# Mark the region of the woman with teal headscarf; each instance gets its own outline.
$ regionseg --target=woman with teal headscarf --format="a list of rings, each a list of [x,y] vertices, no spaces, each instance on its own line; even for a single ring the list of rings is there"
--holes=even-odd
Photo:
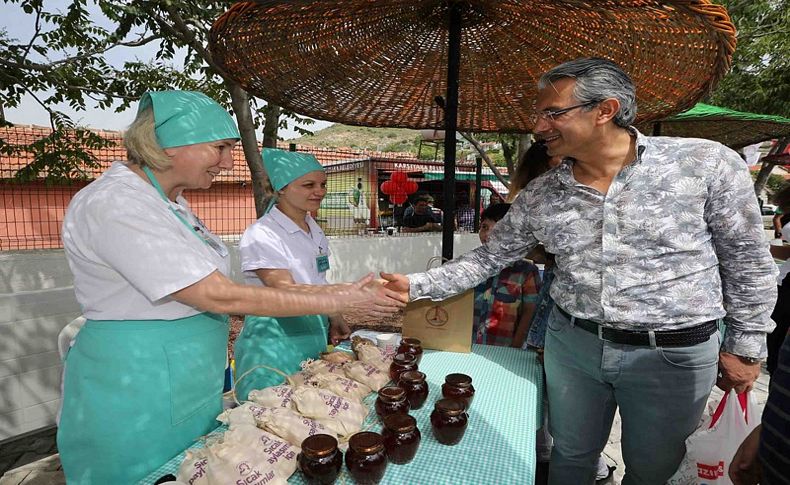
[[[227,313],[288,316],[308,314],[329,314],[352,308],[375,307],[377,313],[389,314],[402,304],[389,297],[394,294],[370,282],[372,276],[351,284],[284,290],[237,284],[228,278],[229,254],[227,247],[194,215],[181,192],[188,189],[208,189],[218,174],[233,167],[232,150],[240,135],[230,115],[209,97],[192,91],[147,92],[141,99],[137,116],[124,137],[129,161],[115,163],[103,175],[76,194],[67,209],[63,229],[64,248],[74,277],[75,294],[88,320],[76,338],[65,359],[63,404],[58,433],[58,449],[68,483],[121,484],[136,483],[215,427],[221,406],[228,337]]]
[[[326,273],[329,268],[329,249],[326,237],[311,215],[320,205],[326,193],[326,173],[313,155],[274,149],[263,149],[262,160],[276,197],[265,214],[246,230],[240,242],[241,265],[247,283],[277,288],[288,288],[297,285],[327,285]],[[308,358],[316,358],[327,346],[327,325],[333,343],[349,336],[349,329],[340,315],[332,316],[313,315],[300,317],[280,318],[247,316],[241,333],[235,342],[234,355],[237,375],[236,394],[239,399],[247,399],[249,391],[278,384],[283,378],[260,365],[276,368],[290,374],[298,371],[300,362]]]

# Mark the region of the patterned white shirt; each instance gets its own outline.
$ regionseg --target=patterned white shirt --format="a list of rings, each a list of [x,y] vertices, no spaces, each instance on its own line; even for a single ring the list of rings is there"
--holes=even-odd
[[[724,318],[727,329],[721,350],[748,357],[766,356],[766,334],[775,327],[770,317],[777,297],[776,280],[777,268],[771,256],[748,168],[737,153],[718,143],[702,139],[647,137],[632,129],[637,139],[637,159],[619,172],[605,195],[574,180],[572,158],[528,184],[490,235],[488,243],[434,270],[409,275],[412,298],[443,299],[476,285],[527,254],[539,242],[556,255],[556,276],[550,293],[559,306],[576,317],[593,320],[610,327],[628,330],[671,330],[691,327],[706,321]]]

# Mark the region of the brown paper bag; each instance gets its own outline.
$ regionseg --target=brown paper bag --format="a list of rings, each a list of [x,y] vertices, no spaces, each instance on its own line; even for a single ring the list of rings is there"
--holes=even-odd
[[[411,303],[405,308],[402,331],[404,337],[411,337],[421,340],[423,348],[466,353],[471,352],[471,347],[473,320],[473,313],[474,289],[443,301],[419,300]]]

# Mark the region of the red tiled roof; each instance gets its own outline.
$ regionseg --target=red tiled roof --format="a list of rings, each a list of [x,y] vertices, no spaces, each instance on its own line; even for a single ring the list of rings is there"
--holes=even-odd
[[[352,161],[356,161],[374,158],[379,158],[417,161],[413,154],[404,152],[392,153],[379,152],[346,148],[323,148],[298,145],[296,150],[314,154],[320,163],[325,166]],[[123,132],[113,131],[93,130],[97,133],[115,145],[98,151],[86,150],[97,158],[100,164],[100,168],[94,169],[83,167],[88,175],[95,178],[108,168],[113,161],[126,159],[126,151],[123,145]],[[0,138],[6,143],[14,145],[27,145],[47,136],[52,132],[51,128],[31,125],[19,125],[10,127],[0,128]],[[234,149],[234,168],[229,172],[225,172],[216,179],[220,182],[241,182],[250,180],[249,172],[240,143]],[[0,179],[12,178],[17,171],[24,167],[32,161],[32,155],[27,152],[19,156],[9,156],[0,154]],[[288,149],[288,143],[280,142],[277,148]]]

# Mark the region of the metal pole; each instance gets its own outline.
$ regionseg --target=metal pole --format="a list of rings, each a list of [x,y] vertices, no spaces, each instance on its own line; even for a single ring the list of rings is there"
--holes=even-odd
[[[658,121],[653,123],[653,127],[652,136],[661,136],[661,123],[662,122]]]
[[[482,177],[482,158],[477,156],[476,161],[476,176],[475,183],[476,191],[475,189],[474,208],[474,232],[479,232],[480,224],[481,193]]]
[[[461,4],[451,0],[449,7],[449,36],[447,86],[447,92],[445,110],[444,167],[443,207],[444,211],[442,246],[442,258],[448,260],[453,258],[453,247],[455,200],[456,139],[459,78],[461,27]]]

